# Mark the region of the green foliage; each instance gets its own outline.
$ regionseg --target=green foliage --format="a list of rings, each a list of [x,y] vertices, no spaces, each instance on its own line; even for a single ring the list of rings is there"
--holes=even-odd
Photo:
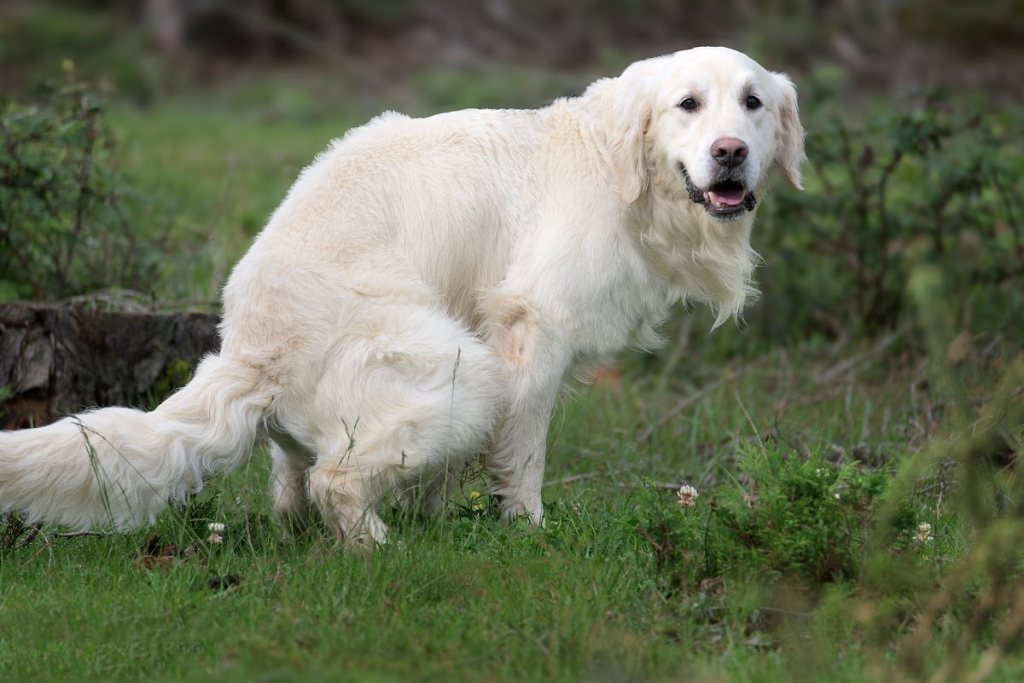
[[[867,521],[886,483],[885,469],[863,469],[852,463],[834,463],[818,452],[806,455],[788,451],[775,446],[749,448],[741,459],[740,469],[750,480],[749,490],[741,492],[734,489],[723,501],[721,515],[725,533],[731,534],[757,556],[765,570],[779,575],[800,576],[818,583],[856,577]]]
[[[162,243],[139,236],[134,213],[139,209],[126,180],[111,167],[112,140],[103,122],[103,108],[99,97],[74,77],[74,66],[66,63],[64,82],[47,86],[37,105],[26,105],[11,101],[0,103],[0,246],[0,298],[57,299],[113,285],[147,291],[157,272]]]
[[[941,264],[950,290],[961,300],[990,298],[994,288],[1021,289],[1024,258],[1024,163],[1021,156],[1021,125],[1016,117],[979,114],[976,107],[963,108],[946,95],[934,93],[906,111],[873,113],[867,126],[854,125],[834,100],[809,105],[807,151],[810,164],[805,193],[780,192],[766,201],[758,229],[768,243],[760,248],[771,255],[764,276],[771,325],[776,334],[820,328],[822,320],[829,321],[833,330],[875,333],[906,319],[909,308],[905,290],[910,271],[918,264]],[[1020,306],[1019,298],[1009,292],[997,294],[1002,305]]]
[[[735,578],[774,581],[782,577],[817,584],[854,578],[860,570],[860,551],[869,528],[868,521],[885,488],[887,476],[883,469],[864,469],[853,463],[838,464],[819,453],[801,454],[789,451],[775,444],[745,446],[732,482],[706,492],[690,507],[667,504],[664,492],[650,487],[638,505],[636,524],[640,534],[652,544],[658,566],[673,585],[697,586],[701,581],[726,575]],[[903,537],[908,537],[912,522],[901,519]]]
[[[191,378],[191,370],[188,362],[179,358],[172,358],[167,361],[160,375],[154,382],[151,389],[152,394],[156,397],[166,397],[173,391],[184,386]]]

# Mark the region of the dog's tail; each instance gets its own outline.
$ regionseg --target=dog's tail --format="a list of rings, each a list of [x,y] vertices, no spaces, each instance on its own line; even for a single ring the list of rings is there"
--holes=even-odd
[[[211,355],[200,364],[192,381],[150,413],[126,408],[105,408],[70,417],[40,428],[0,433],[0,511],[20,511],[31,521],[63,522],[78,527],[109,524],[122,529],[150,522],[169,502],[201,488],[204,474],[233,469],[248,455],[272,398],[258,370],[241,362]]]

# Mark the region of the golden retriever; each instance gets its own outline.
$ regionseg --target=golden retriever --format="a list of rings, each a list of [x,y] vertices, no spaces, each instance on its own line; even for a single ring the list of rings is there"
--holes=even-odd
[[[481,452],[504,518],[525,514],[539,524],[548,422],[562,381],[575,365],[631,346],[656,347],[658,326],[679,300],[707,303],[717,314],[716,326],[739,312],[750,294],[756,257],[749,240],[756,207],[773,163],[799,188],[803,138],[793,83],[732,49],[703,47],[637,62],[617,77],[596,81],[580,97],[560,99],[540,110],[465,110],[418,119],[388,112],[334,142],[301,175],[225,285],[221,352],[202,361],[190,383],[149,414],[121,407],[96,410],[35,429],[0,434],[0,509],[21,511],[33,520],[124,527],[148,522],[170,501],[202,487],[204,475],[234,468],[262,437],[272,441],[274,506],[285,520],[300,525],[315,505],[344,542],[364,547],[385,541],[386,529],[373,507],[389,492],[419,489],[427,509],[437,509],[447,474]]]

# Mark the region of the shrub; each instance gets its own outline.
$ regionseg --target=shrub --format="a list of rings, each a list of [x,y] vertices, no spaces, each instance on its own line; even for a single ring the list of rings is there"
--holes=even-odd
[[[761,314],[777,336],[819,327],[824,319],[833,330],[874,333],[893,326],[907,314],[906,284],[910,270],[918,264],[940,265],[951,290],[961,295],[1017,287],[1024,275],[1024,207],[1020,199],[1024,185],[1024,165],[1020,152],[1020,124],[1011,117],[984,116],[957,106],[941,93],[933,93],[909,111],[874,113],[868,126],[853,125],[834,101],[823,115],[809,115],[807,192],[781,192],[765,204],[758,233],[769,243],[760,247],[770,256],[762,278],[767,294]]]
[[[884,492],[888,474],[881,470],[867,470],[852,462],[834,462],[820,452],[800,454],[786,451],[776,444],[744,446],[739,462],[739,472],[734,482],[703,492],[692,507],[669,505],[664,491],[649,489],[642,495],[660,500],[645,500],[636,507],[638,533],[654,548],[657,571],[674,585],[697,585],[700,581],[724,575],[743,576],[753,572],[767,581],[782,577],[824,582],[855,578],[860,569],[860,550],[869,531],[871,514]],[[902,525],[895,537],[905,547],[917,522],[911,514],[894,518],[893,524]]]
[[[75,77],[73,64],[67,63],[63,82],[46,85],[37,103],[0,102],[0,301],[18,298],[57,299],[115,285],[149,292],[159,261],[160,241],[143,238],[133,218],[140,208],[128,182],[111,166],[112,138],[104,123],[101,99]]]

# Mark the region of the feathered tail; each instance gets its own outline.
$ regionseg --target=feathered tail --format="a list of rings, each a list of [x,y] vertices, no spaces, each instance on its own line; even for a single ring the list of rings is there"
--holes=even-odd
[[[201,362],[192,381],[150,413],[126,408],[104,408],[69,417],[42,428],[0,433],[0,511],[20,511],[31,521],[61,522],[80,527],[111,524],[121,529],[150,523],[168,503],[202,487],[204,474],[229,470],[238,465],[250,451],[272,396],[261,385],[259,371],[245,364],[213,355]]]

